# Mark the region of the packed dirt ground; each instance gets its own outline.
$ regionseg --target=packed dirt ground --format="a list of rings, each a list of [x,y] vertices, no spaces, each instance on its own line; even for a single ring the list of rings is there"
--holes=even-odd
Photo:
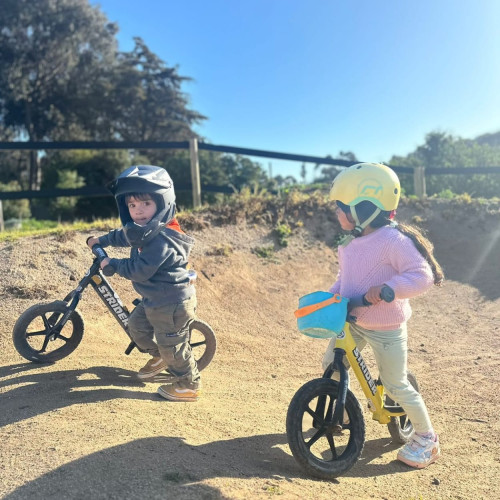
[[[86,291],[78,307],[85,321],[85,334],[79,347],[68,357],[51,365],[29,363],[14,350],[11,331],[19,315],[32,304],[61,299],[74,288],[93,260],[84,242],[89,233],[73,233],[0,242],[0,497],[6,499],[248,499],[272,497],[330,499],[487,499],[497,497],[500,472],[499,376],[500,372],[500,224],[498,213],[462,212],[446,203],[402,206],[399,217],[417,222],[427,230],[448,278],[444,285],[412,301],[414,314],[409,324],[409,367],[416,375],[441,441],[442,459],[424,470],[413,470],[396,460],[397,446],[392,443],[386,427],[373,421],[355,380],[351,386],[363,405],[368,437],[361,459],[346,475],[328,483],[306,476],[292,457],[286,441],[285,419],[289,401],[302,384],[321,375],[321,357],[328,341],[305,338],[297,330],[293,313],[301,295],[331,286],[338,265],[333,242],[338,229],[332,213],[308,211],[287,216],[300,217],[303,223],[293,225],[288,247],[279,246],[273,228],[273,216],[249,219],[240,216],[228,217],[226,222],[207,215],[187,216],[182,221],[198,241],[191,262],[198,275],[199,317],[212,325],[218,337],[218,349],[212,364],[202,372],[204,395],[197,403],[170,403],[155,393],[165,375],[144,384],[135,375],[147,359],[136,350],[129,356],[123,354],[129,340],[91,289]],[[128,307],[135,296],[125,280],[115,277],[110,280]],[[365,357],[374,372],[373,360],[368,353]],[[111,250],[112,255],[125,255],[122,251]]]

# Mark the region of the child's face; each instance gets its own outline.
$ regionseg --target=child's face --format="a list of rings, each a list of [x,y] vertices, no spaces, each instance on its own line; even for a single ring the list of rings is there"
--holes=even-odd
[[[156,214],[157,208],[155,201],[151,198],[144,200],[139,200],[131,196],[127,203],[130,215],[133,221],[138,225],[143,226],[147,224],[153,217]]]
[[[342,229],[345,231],[350,231],[354,229],[355,225],[351,215],[347,214],[338,207],[336,209],[336,214]]]

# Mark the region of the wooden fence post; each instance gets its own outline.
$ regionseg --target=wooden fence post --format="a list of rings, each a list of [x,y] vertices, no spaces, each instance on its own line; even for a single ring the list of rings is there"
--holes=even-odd
[[[193,206],[195,209],[201,207],[201,192],[200,175],[199,168],[198,147],[198,143],[197,138],[191,138],[189,142],[190,144],[190,151],[191,173],[192,188],[193,202]]]
[[[425,169],[425,167],[414,167],[414,188],[416,196],[420,199],[426,197]]]

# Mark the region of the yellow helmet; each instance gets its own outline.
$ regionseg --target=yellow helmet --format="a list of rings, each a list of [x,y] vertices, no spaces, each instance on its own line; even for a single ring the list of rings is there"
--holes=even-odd
[[[338,200],[345,204],[352,207],[363,201],[370,201],[381,210],[386,211],[391,211],[396,209],[399,202],[401,189],[399,180],[395,172],[386,165],[375,163],[359,163],[349,167],[336,176],[332,184],[330,195],[330,200]]]

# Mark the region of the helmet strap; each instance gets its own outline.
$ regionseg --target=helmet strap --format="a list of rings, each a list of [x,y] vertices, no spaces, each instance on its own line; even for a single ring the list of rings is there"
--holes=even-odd
[[[340,244],[341,246],[345,246],[351,242],[354,239],[360,236],[365,228],[381,213],[381,209],[377,207],[371,215],[364,221],[360,224],[359,218],[356,212],[355,206],[350,206],[350,211],[355,223],[355,228],[348,234],[341,239]]]

